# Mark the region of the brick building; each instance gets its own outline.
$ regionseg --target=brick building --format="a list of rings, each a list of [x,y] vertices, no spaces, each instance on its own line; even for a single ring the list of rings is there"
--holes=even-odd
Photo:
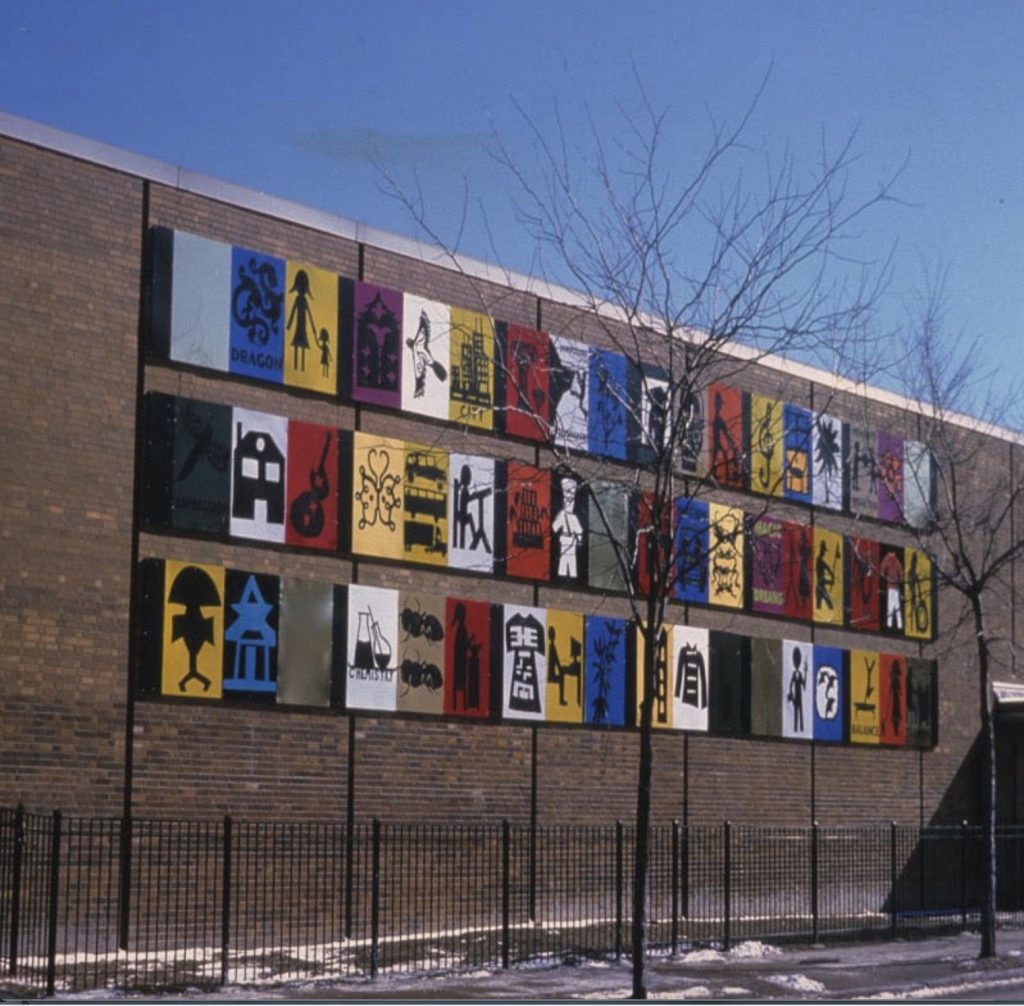
[[[80,813],[306,819],[378,816],[386,820],[535,820],[543,824],[604,822],[633,813],[637,750],[627,616],[590,499],[596,492],[632,535],[644,505],[625,491],[646,432],[614,408],[635,384],[630,368],[568,293],[471,262],[459,273],[419,244],[10,117],[0,117],[3,480],[0,515],[0,803]],[[977,699],[970,637],[956,632],[959,600],[934,591],[907,519],[928,502],[928,466],[914,404],[880,391],[834,390],[829,374],[769,361],[707,390],[698,402],[706,421],[692,463],[721,468],[721,491],[677,514],[677,542],[705,540],[704,555],[673,589],[655,740],[654,816],[691,822],[952,822],[976,814]],[[580,488],[556,472],[531,406],[560,412],[562,442],[601,460],[601,482]],[[1001,740],[1003,816],[1019,818],[1018,744],[1008,720]],[[1016,596],[1011,592],[995,631],[1011,643],[995,675],[1009,701],[1015,680]],[[984,440],[984,465],[1019,465],[1019,440],[996,434]]]

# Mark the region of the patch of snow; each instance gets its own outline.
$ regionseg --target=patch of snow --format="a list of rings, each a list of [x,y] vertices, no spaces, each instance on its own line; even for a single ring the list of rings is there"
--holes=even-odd
[[[711,991],[708,987],[701,985],[697,985],[680,989],[676,989],[648,992],[647,999],[669,1000],[674,1001],[697,998],[704,999],[709,998],[713,995]]]
[[[681,956],[679,960],[685,963],[697,963],[720,962],[726,959],[724,955],[719,951],[710,948],[695,951],[691,951]]]
[[[741,942],[729,952],[729,956],[738,959],[760,959],[780,955],[783,951],[778,947],[755,940]]]
[[[789,990],[801,992],[825,992],[824,984],[803,974],[794,974],[792,975],[780,975],[768,976],[766,980]]]

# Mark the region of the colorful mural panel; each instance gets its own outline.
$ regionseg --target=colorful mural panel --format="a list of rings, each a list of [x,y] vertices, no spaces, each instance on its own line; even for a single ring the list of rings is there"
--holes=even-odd
[[[401,560],[404,554],[404,486],[406,443],[397,440],[358,432],[353,435],[353,472],[352,551],[361,554]]]
[[[462,308],[451,307],[451,366],[449,419],[465,425],[490,431],[494,425],[493,411],[495,388],[494,362],[495,356],[495,336],[493,321],[482,313]]]
[[[847,468],[846,460],[846,427],[838,418],[821,412],[814,417],[812,436],[812,501],[814,505],[833,510],[842,510],[845,504],[844,483],[844,474]]]
[[[845,578],[844,537],[838,533],[815,527],[813,531],[814,562],[813,569],[813,589],[814,595],[813,618],[815,622],[842,626],[844,622],[845,609],[844,586]]]
[[[879,470],[876,449],[876,438],[873,432],[859,426],[850,426],[849,430],[848,473],[849,510],[853,515],[872,517],[877,517],[879,486]]]
[[[446,565],[448,548],[448,506],[449,456],[445,449],[418,444],[406,444],[404,453],[403,532],[404,558],[409,561],[434,565]]]
[[[287,544],[332,551],[338,548],[339,440],[337,431],[328,427],[291,420],[287,427],[287,521],[284,538]]]
[[[339,356],[338,302],[339,282],[337,275],[310,265],[288,261],[286,271],[286,311],[283,379],[285,384],[328,395],[336,395],[338,386],[337,367]]]
[[[507,465],[507,511],[505,571],[507,575],[543,581],[549,577],[551,564],[551,472],[509,461]]]
[[[749,640],[745,637],[725,632],[709,632],[710,674],[709,729],[717,733],[735,735],[747,735],[750,731],[750,691]]]
[[[786,587],[783,524],[779,519],[763,515],[754,521],[749,534],[749,547],[751,555],[751,610],[760,614],[783,615],[785,611]]]
[[[672,724],[676,729],[704,732],[708,730],[710,697],[710,655],[708,630],[690,626],[674,625],[671,631],[671,652],[672,660],[670,668],[673,686]]]
[[[586,679],[584,688],[585,708],[585,722],[597,726],[625,726],[626,711],[627,623],[621,619],[592,615],[585,615]]]
[[[652,702],[651,722],[654,729],[672,729],[675,725],[673,721],[672,676],[670,664],[672,653],[673,626],[663,625],[659,634],[654,660],[654,690]],[[642,706],[646,692],[645,672],[644,667],[646,648],[645,634],[641,626],[634,626],[632,631],[633,641],[633,677],[636,702],[634,712],[634,724],[641,725]]]
[[[449,419],[449,397],[451,362],[451,308],[445,304],[406,293],[403,300],[402,327],[401,407],[403,411],[445,420]]]
[[[905,570],[903,549],[894,545],[879,544],[879,555],[880,609],[882,632],[899,635],[904,635],[904,580]]]
[[[551,533],[552,537],[552,557],[551,580],[566,585],[577,584],[582,585],[587,582],[588,536],[589,517],[585,487],[581,481],[568,473],[555,470],[551,475],[552,511]]]
[[[502,632],[500,647],[502,657],[503,687],[502,714],[504,719],[521,720],[541,720],[545,719],[546,693],[546,610],[539,608],[505,605],[502,610]]]
[[[637,590],[643,595],[651,594],[661,578],[660,591],[667,594],[671,588],[668,565],[672,557],[672,528],[671,523],[674,507],[669,500],[658,501],[654,493],[637,493],[635,497],[635,565]]]
[[[232,412],[233,430],[232,446],[230,535],[237,537],[280,543],[285,542],[288,432],[288,420],[282,417],[236,408]]]
[[[709,596],[709,580],[708,576],[710,545],[709,512],[707,503],[700,500],[680,498],[676,502],[675,530],[676,572],[674,598],[688,603],[707,604]]]
[[[549,336],[545,333],[517,325],[498,323],[498,342],[502,349],[503,365],[499,373],[502,427],[505,434],[542,442],[549,440],[551,429],[551,399],[550,395],[551,367]]]
[[[556,445],[582,451],[587,450],[589,434],[589,400],[590,348],[586,344],[554,335],[550,339],[550,372],[549,391],[551,404],[552,438]]]
[[[670,412],[670,390],[667,372],[661,368],[650,364],[630,365],[629,371],[630,383],[628,438],[628,458],[638,464],[648,464],[660,455],[668,445]]]
[[[812,450],[813,446],[812,415],[809,410],[787,403],[783,410],[784,438],[784,460],[785,470],[783,482],[783,493],[786,498],[796,502],[811,504],[813,497],[813,465]]]
[[[448,618],[445,598],[435,592],[419,591],[399,591],[399,618],[398,659],[399,675],[397,706],[398,711],[440,715],[444,711],[446,652],[446,637]]]
[[[784,470],[783,403],[755,394],[750,394],[749,399],[750,446],[749,450],[750,490],[763,495],[778,496],[783,495]]]
[[[847,544],[847,569],[848,573],[847,594],[849,612],[848,623],[851,628],[867,631],[878,631],[880,627],[880,599],[879,546],[876,541],[860,538],[850,537]]]
[[[935,488],[934,481],[934,459],[926,444],[914,441],[904,441],[904,518],[907,524],[917,529],[926,529],[933,520]]]
[[[351,395],[354,400],[394,409],[401,408],[403,297],[400,292],[365,282],[356,282],[354,290],[354,309],[350,349],[351,371]]]
[[[907,672],[905,659],[899,656],[883,653],[879,655],[880,669],[879,707],[880,713],[879,728],[879,742],[886,745],[902,746],[906,745],[907,713]]]
[[[881,717],[880,710],[880,696],[881,682],[879,653],[874,651],[852,650],[849,655],[850,700],[849,705],[849,739],[852,743],[873,744],[879,744]]]
[[[900,523],[903,519],[903,504],[904,500],[903,485],[904,481],[903,468],[903,442],[901,438],[887,431],[883,430],[878,432],[877,452],[879,471],[877,516],[881,519],[893,523]]]
[[[813,611],[813,593],[812,589],[813,569],[813,532],[809,526],[789,522],[783,522],[783,551],[785,594],[784,612],[787,617],[807,621],[811,620]]]
[[[927,640],[934,638],[934,610],[935,584],[933,574],[933,565],[925,552],[916,548],[909,547],[904,550],[905,576],[904,605],[904,619],[905,635],[912,638]]]
[[[674,419],[677,425],[675,437],[678,452],[677,463],[680,470],[685,474],[702,475],[706,472],[706,461],[708,450],[705,440],[707,428],[704,403],[705,395],[688,383],[684,383],[679,394],[679,411]]]
[[[937,681],[936,665],[933,661],[916,658],[906,660],[907,680],[907,720],[906,741],[908,745],[920,749],[932,748],[936,742],[935,730],[936,718]]]
[[[783,690],[780,696],[782,711],[782,735],[788,739],[811,740],[814,735],[814,708],[815,698],[813,648],[809,642],[784,640],[782,644],[782,678]]]
[[[582,614],[565,611],[547,610],[547,629],[546,719],[551,722],[583,723],[585,696],[585,676],[584,621]]]
[[[708,390],[709,409],[708,426],[709,473],[715,482],[722,486],[739,489],[745,488],[746,483],[745,430],[745,401],[742,393],[722,384],[712,384]]]
[[[228,370],[233,374],[279,384],[283,380],[284,362],[284,286],[286,275],[284,260],[235,246],[232,250],[231,270],[230,359]]]
[[[160,691],[163,695],[208,699],[222,698],[224,656],[224,623],[225,571],[223,567],[187,563],[167,560],[164,565],[164,581]]]
[[[279,604],[279,581],[277,577],[227,569],[225,579],[225,612],[223,690],[225,695],[274,701],[277,691]]]
[[[480,456],[452,453],[449,460],[450,491],[448,495],[449,565],[455,568],[488,573],[495,571],[497,466],[494,460]]]
[[[345,707],[350,710],[366,710],[393,713],[397,708],[398,641],[399,637],[399,596],[396,590],[352,584],[347,589],[346,662]]]
[[[844,740],[846,702],[845,697],[846,685],[845,651],[834,647],[815,645],[813,649],[814,697],[813,736],[816,741],[838,743]]]
[[[623,355],[606,350],[594,349],[589,356],[589,387],[588,446],[591,453],[624,461],[627,456],[628,422],[629,417],[628,376],[628,361]]]
[[[491,710],[491,657],[492,605],[477,601],[448,598],[445,607],[445,638],[444,715],[480,719],[489,717]]]
[[[616,483],[595,480],[589,488],[587,503],[589,516],[588,553],[588,570],[589,584],[592,588],[619,591],[625,589],[625,580],[620,559],[620,553],[630,539],[630,499],[628,489]]]
[[[709,561],[709,603],[736,609],[743,608],[744,601],[744,513],[736,508],[710,503],[709,510],[710,554]]]

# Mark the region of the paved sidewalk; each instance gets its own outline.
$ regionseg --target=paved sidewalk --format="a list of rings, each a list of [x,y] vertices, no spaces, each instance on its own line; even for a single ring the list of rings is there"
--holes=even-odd
[[[998,958],[983,963],[977,959],[979,942],[976,934],[824,946],[779,948],[755,942],[741,943],[728,953],[712,950],[694,951],[674,958],[654,957],[649,965],[650,998],[681,1000],[724,999],[839,999],[872,998],[887,1000],[1024,1000],[1024,931],[1004,931],[997,936]],[[233,1000],[279,999],[356,1000],[622,1000],[629,996],[632,978],[627,964],[587,961],[574,965],[525,965],[506,970],[426,977],[383,976],[374,981],[354,980],[229,987],[212,993],[177,994],[174,999]]]

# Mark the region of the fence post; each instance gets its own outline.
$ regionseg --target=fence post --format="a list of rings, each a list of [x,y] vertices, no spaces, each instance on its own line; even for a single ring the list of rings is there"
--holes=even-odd
[[[508,819],[503,819],[501,837],[501,851],[502,920],[501,965],[503,969],[509,968],[510,949],[509,945],[510,933],[510,825]]]
[[[819,940],[819,825],[815,819],[812,823],[811,840],[811,902],[812,924],[812,943],[818,944]]]
[[[897,893],[896,889],[897,881],[897,825],[895,821],[891,821],[890,826],[890,937],[895,940],[897,932]]]
[[[57,920],[59,893],[60,850],[62,826],[61,810],[55,810],[52,816],[48,906],[47,990],[47,996],[52,998],[55,994],[56,974]]]
[[[731,947],[731,824],[727,819],[723,826],[723,883],[724,890],[723,947],[727,952]]]
[[[9,944],[9,972],[12,976],[16,973],[18,949],[22,871],[25,838],[24,831],[24,820],[25,814],[24,805],[19,803],[16,809],[14,821],[14,840],[11,888],[11,906]]]
[[[622,821],[617,819],[616,824],[615,872],[616,917],[615,932],[615,958],[618,962],[622,957],[623,938],[623,889],[624,831]]]
[[[380,897],[380,864],[381,824],[378,818],[374,818],[372,822],[371,908],[371,935],[370,978],[374,979],[377,974],[379,963],[379,919]]]
[[[961,931],[967,930],[968,895],[967,867],[968,863],[967,847],[968,835],[968,820],[963,819],[961,825],[960,860],[961,896]]]
[[[230,931],[231,913],[230,909],[231,895],[232,849],[232,837],[233,823],[231,815],[225,815],[223,823],[222,842],[222,906],[221,929],[221,972],[220,981],[221,985],[227,984],[230,941]]]
[[[673,820],[672,825],[671,852],[671,954],[676,955],[678,948],[679,910],[679,871],[680,835],[680,825],[678,820]]]
[[[118,906],[119,928],[119,947],[124,950],[128,949],[130,921],[132,829],[132,818],[128,815],[121,817],[119,856],[119,899]]]

